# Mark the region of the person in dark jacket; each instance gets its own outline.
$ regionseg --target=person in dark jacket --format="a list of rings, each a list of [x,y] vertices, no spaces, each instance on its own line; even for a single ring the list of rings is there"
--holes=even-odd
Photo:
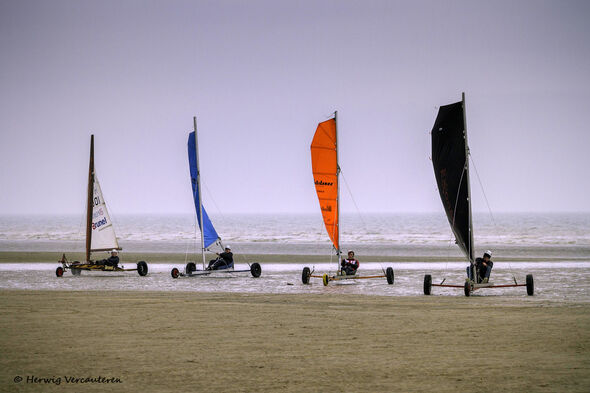
[[[477,278],[477,283],[488,283],[489,279],[493,265],[493,262],[491,261],[492,251],[488,250],[484,253],[482,258],[478,257],[475,261],[475,265]],[[472,269],[470,265],[467,269],[468,278],[472,279]]]
[[[347,258],[343,258],[341,262],[341,272],[346,275],[352,275],[356,274],[356,272],[359,266],[359,262],[358,260],[354,258],[354,251],[350,250],[348,252]]]
[[[111,256],[107,259],[103,260],[104,265],[106,266],[117,267],[119,262],[118,251],[119,250],[113,249],[111,252]]]
[[[215,259],[210,261],[208,266],[205,270],[218,270],[230,268],[233,268],[234,264],[233,259],[233,254],[229,245],[226,245],[224,253],[215,253],[219,256]]]

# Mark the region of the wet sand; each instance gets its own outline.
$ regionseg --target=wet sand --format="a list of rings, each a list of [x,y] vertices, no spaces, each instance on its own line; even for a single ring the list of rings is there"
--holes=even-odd
[[[273,295],[214,293],[148,292],[0,291],[0,391],[105,391],[146,392],[177,391],[363,391],[467,391],[590,391],[590,304],[544,302],[526,302],[494,296],[470,297],[388,297],[323,294]],[[120,378],[121,383],[66,383],[64,376]],[[60,385],[26,382],[31,375],[40,378],[61,378]],[[22,382],[14,383],[16,376],[24,378]]]

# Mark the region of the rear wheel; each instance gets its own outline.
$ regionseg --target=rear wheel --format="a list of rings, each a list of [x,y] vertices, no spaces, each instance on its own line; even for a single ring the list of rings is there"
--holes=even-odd
[[[194,262],[188,262],[185,268],[186,274],[191,274],[197,270]]]
[[[329,278],[328,274],[324,274],[322,277],[324,286],[327,286],[329,282]]]
[[[534,283],[533,276],[534,275],[530,274],[526,276],[526,283],[527,293],[529,296],[533,296],[534,294]]]
[[[171,271],[171,277],[175,279],[179,277],[179,273],[180,274],[178,269],[177,268],[173,268]]]
[[[260,277],[261,273],[261,267],[259,263],[254,263],[250,265],[250,270],[253,277],[256,278]]]
[[[392,267],[387,267],[386,272],[386,276],[388,284],[392,285],[394,282],[394,272]]]
[[[431,295],[432,281],[432,276],[428,274],[424,276],[424,281],[423,290],[425,295]]]
[[[148,266],[146,262],[144,261],[139,261],[137,264],[137,271],[140,276],[146,276],[148,272]]]
[[[465,296],[469,297],[471,294],[472,289],[472,285],[470,281],[468,279],[465,283],[464,288]]]
[[[56,272],[55,272],[57,277],[62,277],[64,272],[64,271],[63,267],[57,267]]]
[[[309,284],[310,278],[310,268],[308,267],[304,267],[302,273],[302,280],[303,284]]]

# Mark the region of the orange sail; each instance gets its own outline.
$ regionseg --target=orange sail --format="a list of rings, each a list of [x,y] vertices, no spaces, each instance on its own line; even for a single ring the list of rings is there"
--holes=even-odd
[[[337,150],[336,119],[331,119],[320,123],[319,123],[311,145],[312,170],[317,194],[325,225],[328,233],[336,250],[339,250],[338,209],[338,173],[339,169],[337,161]]]

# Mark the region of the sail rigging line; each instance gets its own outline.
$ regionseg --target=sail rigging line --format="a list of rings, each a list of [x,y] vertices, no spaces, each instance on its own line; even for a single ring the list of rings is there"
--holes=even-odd
[[[498,226],[493,215],[487,196],[476,167],[473,157],[471,157],[471,161],[475,170],[476,176],[480,187],[484,196],[484,199],[493,224],[495,230],[497,230]],[[512,276],[514,281],[516,282],[516,279],[513,271],[511,265],[510,260],[508,260],[509,269],[510,273]]]
[[[455,236],[455,242],[457,242],[455,233],[453,229],[455,224],[456,213],[459,200],[459,192],[457,192],[456,200],[453,209],[453,218],[451,226],[452,231],[451,232],[452,234],[449,240],[449,245],[447,248],[447,261],[445,265],[445,269],[443,272],[443,283],[446,279],[446,275],[448,271],[448,264],[450,260],[450,249],[452,246],[452,241]],[[460,189],[466,169],[467,165],[463,165],[463,170],[460,177],[458,188],[458,190]],[[465,159],[468,160],[468,157]],[[471,253],[468,254],[471,255]]]
[[[361,221],[365,230],[366,232],[368,228],[368,227],[365,220],[364,219],[358,206],[347,181],[342,171],[340,171],[341,174],[344,181],[344,183],[350,196],[358,214]]]
[[[226,216],[219,207],[209,188],[207,186],[205,182],[201,179],[201,184],[204,188],[217,211],[217,213],[221,216],[221,220],[227,222]],[[239,258],[236,254],[236,260],[244,260],[249,266],[251,265],[250,260],[245,254],[239,254]],[[220,236],[215,243],[217,245],[224,251],[224,247]],[[208,246],[205,251],[211,251]]]

